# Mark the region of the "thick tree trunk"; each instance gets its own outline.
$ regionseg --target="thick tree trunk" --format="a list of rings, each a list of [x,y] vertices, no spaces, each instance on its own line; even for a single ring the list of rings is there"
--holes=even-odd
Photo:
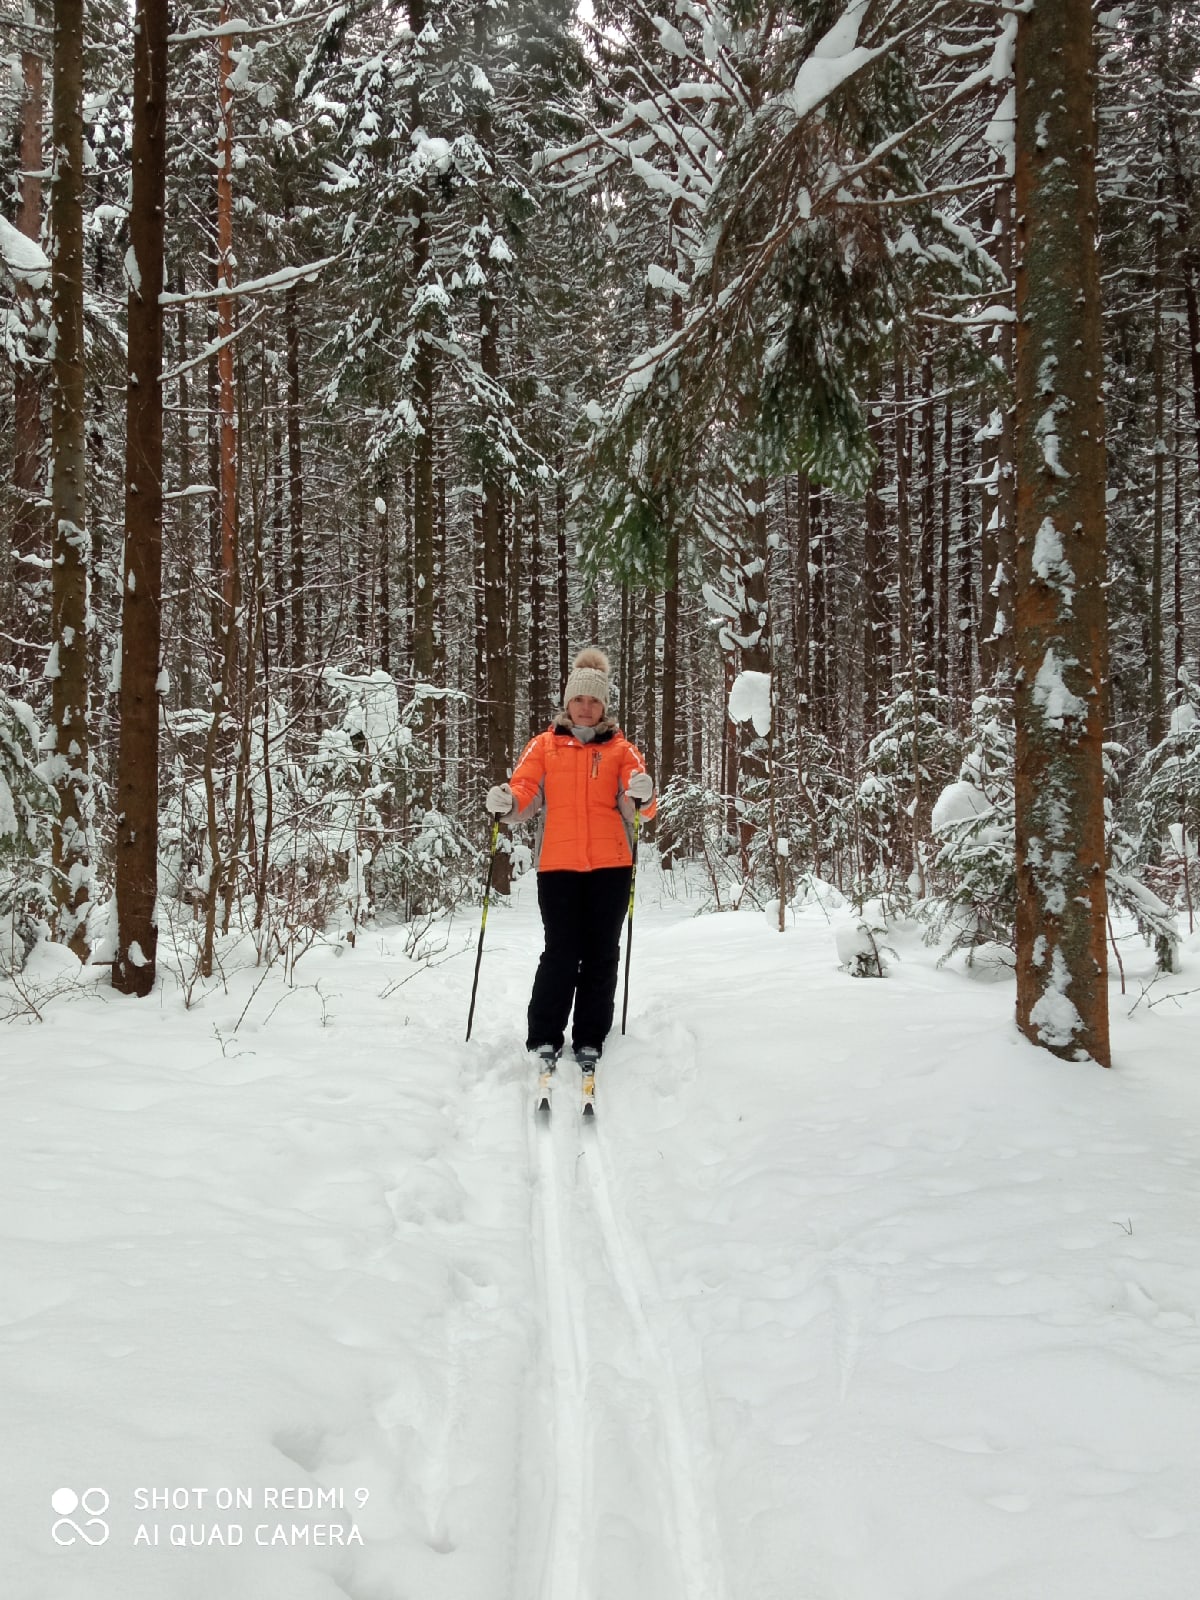
[[[51,450],[53,543],[51,649],[52,715],[55,744],[54,772],[59,808],[52,835],[56,934],[82,961],[87,953],[86,919],[90,892],[90,854],[87,834],[90,793],[88,708],[88,552],[86,490],[83,199],[83,0],[54,0],[53,111],[54,164],[51,187],[52,268],[51,289],[54,336]]]
[[[1017,356],[1016,360],[1017,537],[1016,658],[1017,1022],[1030,1039],[1059,1055],[1109,1064],[1102,744],[1107,652],[1105,597],[1105,461],[1095,171],[1096,135],[1092,15],[1088,0],[1064,0],[1020,13],[1016,55]]]
[[[13,369],[13,483],[16,501],[12,539],[13,576],[12,663],[18,678],[33,679],[41,668],[45,638],[43,570],[47,555],[47,525],[44,512],[37,503],[42,490],[43,465],[42,382],[35,367],[19,362]],[[19,199],[15,221],[19,232],[36,243],[41,241],[42,203],[44,76],[42,55],[28,47],[21,54],[23,90],[20,123],[20,160]],[[18,296],[33,319],[34,289],[18,282]],[[26,23],[34,21],[33,6],[26,4]]]
[[[113,988],[142,997],[152,990],[156,973],[157,936],[159,680],[161,643],[163,411],[162,368],[168,29],[168,0],[139,0],[135,11],[130,239],[134,272],[128,295],[128,325],[125,535],[115,869],[118,939],[112,970]]]

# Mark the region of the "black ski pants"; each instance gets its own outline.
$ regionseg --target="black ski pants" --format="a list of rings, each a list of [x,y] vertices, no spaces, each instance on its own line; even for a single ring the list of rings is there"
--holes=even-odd
[[[587,872],[551,871],[538,873],[538,899],[545,935],[545,947],[539,962],[529,1007],[527,1045],[532,1050],[545,1043],[561,1049],[573,1002],[572,1046],[601,1048],[612,1026],[619,961],[621,928],[628,908],[632,871],[631,866],[598,868]]]

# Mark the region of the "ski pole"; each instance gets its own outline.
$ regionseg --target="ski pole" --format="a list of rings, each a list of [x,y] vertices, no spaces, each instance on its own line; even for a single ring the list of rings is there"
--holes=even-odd
[[[485,885],[480,928],[466,1033],[466,1041],[470,1041],[481,961],[490,897],[490,892],[499,839],[499,818],[495,818],[493,825],[490,844],[490,855]]]
[[[634,910],[634,897],[635,893],[641,802],[635,800],[634,805],[635,812],[632,851],[632,865],[627,927],[627,944],[626,948],[621,1033],[625,1035],[628,1005],[630,965]]]

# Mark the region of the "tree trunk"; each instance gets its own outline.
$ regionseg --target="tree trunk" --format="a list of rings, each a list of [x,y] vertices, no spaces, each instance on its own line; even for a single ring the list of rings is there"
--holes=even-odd
[[[907,676],[913,661],[913,621],[911,540],[911,516],[909,503],[910,453],[907,408],[906,377],[902,351],[897,337],[894,359],[894,444],[896,472],[899,642],[899,673]]]
[[[1012,403],[1005,395],[999,406],[999,428],[996,438],[994,493],[989,519],[988,558],[981,571],[981,591],[986,595],[985,624],[981,624],[980,667],[985,689],[1011,679],[1014,606],[1015,524],[1014,421]],[[1013,271],[1012,176],[1004,166],[997,189],[995,222],[998,236],[997,260],[1011,282]],[[1011,385],[1014,359],[1014,334],[1012,322],[1003,322],[998,330],[998,358]]]
[[[1109,1064],[1102,744],[1107,654],[1105,599],[1105,461],[1099,278],[1096,248],[1094,50],[1089,0],[1062,0],[1020,13],[1016,49],[1016,197],[1017,237],[1016,451],[1017,471],[1016,702],[1017,1022],[1028,1038],[1058,1055]]]
[[[557,679],[556,694],[561,692],[569,672],[569,606],[566,487],[563,456],[560,452],[556,462],[555,519],[556,548],[557,646]]]
[[[1158,746],[1164,736],[1166,700],[1163,677],[1163,595],[1164,587],[1166,424],[1164,328],[1163,321],[1164,265],[1163,183],[1160,171],[1155,218],[1153,227],[1154,257],[1151,367],[1155,434],[1154,446],[1150,613],[1149,618],[1149,693],[1148,740],[1150,747]]]
[[[535,490],[528,505],[529,520],[528,545],[528,578],[530,617],[529,644],[529,700],[527,723],[530,738],[543,724],[546,710],[551,698],[545,667],[547,624],[545,601],[546,589],[542,575],[540,498]]]
[[[288,488],[288,515],[291,573],[289,664],[292,670],[293,705],[300,696],[298,675],[307,665],[307,640],[305,620],[305,599],[304,488],[301,419],[300,343],[297,287],[293,282],[285,292],[285,333],[287,396],[286,419]]]
[[[677,527],[672,529],[667,538],[664,602],[662,682],[661,689],[661,738],[656,783],[660,793],[665,792],[677,770],[679,666],[679,578],[680,540]],[[668,831],[659,825],[660,864],[664,870],[673,870],[673,842]]]
[[[829,612],[827,589],[829,579],[826,556],[826,522],[823,515],[820,487],[812,484],[809,495],[809,542],[811,566],[811,586],[812,694],[814,726],[825,736],[830,733],[829,676],[828,668],[830,657]]]
[[[945,408],[942,438],[942,470],[940,504],[940,527],[938,573],[937,658],[937,686],[941,696],[948,696],[950,691],[951,634],[950,619],[950,578],[952,535],[952,505],[954,418],[953,400],[948,398]]]
[[[34,679],[41,666],[45,635],[41,609],[43,603],[47,529],[45,515],[37,503],[42,489],[42,384],[36,367],[19,361],[13,369],[13,484],[16,502],[12,540],[14,565],[12,630],[15,636],[11,657],[17,678]],[[41,241],[42,203],[44,73],[42,55],[30,46],[21,53],[23,92],[20,126],[20,162],[19,199],[15,221],[19,231],[33,242]],[[18,281],[17,293],[30,322],[34,319],[34,287]],[[26,24],[34,22],[33,6],[26,3]]]
[[[973,697],[975,625],[973,555],[974,537],[971,513],[970,488],[972,469],[970,454],[971,442],[971,428],[965,419],[960,430],[960,509],[958,539],[958,583],[956,640],[958,697],[961,717],[964,721],[969,713]]]
[[[486,685],[486,719],[485,740],[487,776],[492,783],[501,782],[513,771],[512,737],[514,722],[508,666],[508,618],[506,556],[500,474],[494,463],[484,462],[480,533],[483,556],[483,595],[484,669],[481,675]],[[497,383],[501,380],[497,306],[486,289],[480,295],[480,364],[485,376]],[[507,895],[511,888],[511,859],[503,849],[496,856],[493,885],[497,893]]]
[[[864,574],[864,670],[863,703],[864,733],[869,740],[878,730],[880,705],[889,688],[890,647],[889,643],[890,613],[887,591],[888,585],[885,506],[881,495],[882,463],[880,458],[867,491],[865,505]]]
[[[163,415],[162,368],[168,30],[168,0],[138,0],[135,14],[130,238],[135,277],[128,294],[128,323],[125,535],[115,869],[118,939],[112,970],[112,986],[122,993],[144,996],[154,988],[157,940],[159,680],[161,644]]]
[[[922,666],[928,671],[933,671],[936,656],[935,597],[934,589],[935,515],[935,476],[934,465],[935,443],[935,411],[933,399],[933,357],[927,349],[923,356],[921,374],[921,482],[917,624],[920,637]]]
[[[90,894],[90,853],[87,835],[90,801],[88,702],[88,551],[86,494],[83,189],[84,0],[54,0],[53,125],[54,165],[51,186],[52,267],[51,290],[54,333],[52,423],[52,506],[53,540],[51,658],[46,671],[52,679],[52,716],[55,744],[54,770],[58,804],[52,844],[56,933],[82,961],[87,955],[86,919]]]
[[[382,487],[383,491],[375,500],[379,581],[377,603],[377,628],[379,640],[379,663],[382,670],[390,675],[392,671],[392,662],[389,519],[390,515],[389,493],[391,487],[385,483]]]

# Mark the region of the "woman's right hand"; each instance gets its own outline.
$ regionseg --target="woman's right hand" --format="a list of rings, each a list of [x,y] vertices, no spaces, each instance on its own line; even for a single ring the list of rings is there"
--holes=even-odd
[[[490,815],[498,820],[508,815],[513,808],[514,800],[512,790],[508,783],[500,785],[495,785],[490,788],[485,799],[485,808]]]

